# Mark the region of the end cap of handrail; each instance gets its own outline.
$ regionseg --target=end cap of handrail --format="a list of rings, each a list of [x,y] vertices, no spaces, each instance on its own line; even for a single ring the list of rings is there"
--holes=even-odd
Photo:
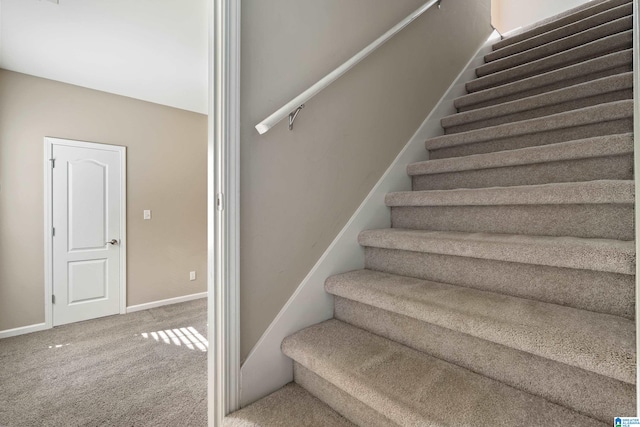
[[[262,123],[259,124],[255,126],[255,127],[259,134],[261,134],[261,135],[267,132],[270,128],[270,127]]]

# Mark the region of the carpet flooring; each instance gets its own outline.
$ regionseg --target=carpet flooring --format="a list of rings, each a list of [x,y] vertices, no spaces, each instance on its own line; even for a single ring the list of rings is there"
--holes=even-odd
[[[34,426],[207,426],[207,299],[194,301],[56,327],[50,330],[0,340],[0,427]]]

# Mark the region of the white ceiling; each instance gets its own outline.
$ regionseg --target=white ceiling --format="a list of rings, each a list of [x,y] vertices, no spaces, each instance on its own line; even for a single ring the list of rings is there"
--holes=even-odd
[[[207,0],[59,0],[59,5],[49,1],[25,0],[0,0],[0,67],[10,70],[170,106],[207,114],[207,38]]]

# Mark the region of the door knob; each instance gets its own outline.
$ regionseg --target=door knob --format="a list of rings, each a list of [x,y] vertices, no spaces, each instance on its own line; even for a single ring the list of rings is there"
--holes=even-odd
[[[117,245],[119,243],[117,239],[112,239],[111,241],[104,243],[106,244]]]

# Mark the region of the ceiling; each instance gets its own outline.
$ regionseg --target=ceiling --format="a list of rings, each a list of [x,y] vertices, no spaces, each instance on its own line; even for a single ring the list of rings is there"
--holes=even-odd
[[[14,71],[201,113],[207,114],[207,93],[208,41],[207,0],[58,0],[58,4],[54,1],[20,0],[0,0],[0,68]]]

